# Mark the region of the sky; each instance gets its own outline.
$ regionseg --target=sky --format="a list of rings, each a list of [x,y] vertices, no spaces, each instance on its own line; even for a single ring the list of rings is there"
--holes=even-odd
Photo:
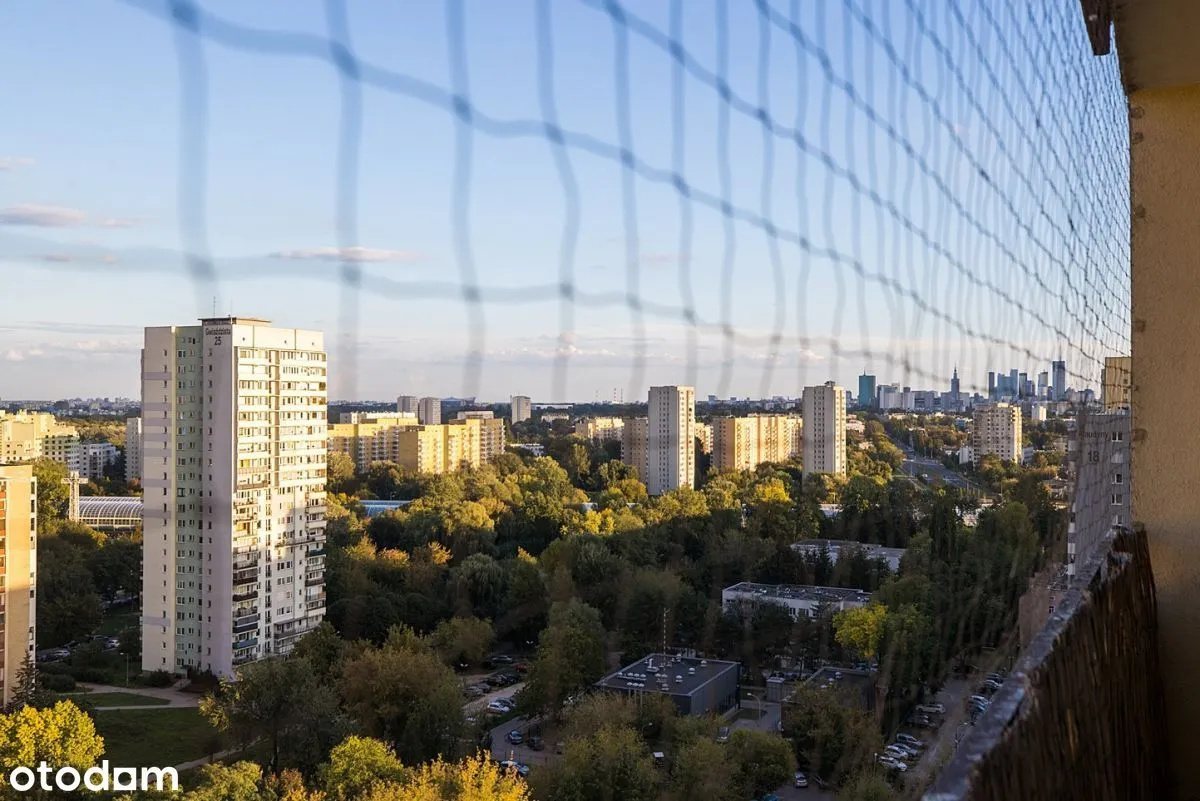
[[[0,399],[137,395],[141,330],[228,312],[326,332],[334,398],[386,399],[401,394],[586,401],[642,398],[650,384],[692,383],[700,396],[797,396],[803,386],[833,379],[852,387],[863,369],[886,381],[945,390],[956,366],[967,389],[986,385],[986,370],[1039,372],[1064,357],[1077,385],[1095,382],[1102,357],[1128,348],[1128,258],[1124,112],[1114,60],[1091,57],[1076,3],[1040,0],[1022,14],[980,2],[673,0],[518,0],[170,3],[140,0],[61,4],[24,1],[0,6],[0,74],[22,77],[0,86]]]

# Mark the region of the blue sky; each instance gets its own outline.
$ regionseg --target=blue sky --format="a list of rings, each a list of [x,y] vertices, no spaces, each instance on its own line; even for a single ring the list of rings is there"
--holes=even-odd
[[[967,386],[985,383],[987,369],[1040,371],[1062,353],[1081,382],[1096,379],[1093,360],[1127,343],[1127,247],[1111,223],[1125,224],[1123,120],[1114,62],[1090,57],[1076,4],[1046,0],[1023,16],[966,0],[915,13],[923,4],[859,0],[765,4],[766,20],[750,0],[635,0],[621,6],[630,22],[615,27],[601,0],[316,3],[207,2],[199,5],[199,39],[172,22],[165,2],[73,3],[67,25],[59,4],[18,2],[0,8],[0,74],[22,77],[0,85],[0,259],[8,292],[0,293],[0,398],[136,394],[140,327],[191,321],[216,309],[328,332],[333,396],[387,398],[401,393],[583,400],[642,396],[648,384],[693,382],[701,395],[790,395],[831,377],[848,385],[864,366],[887,380],[941,388],[956,363]],[[329,56],[331,39],[347,45],[362,81],[343,81]],[[186,252],[209,256],[215,279],[187,272]],[[679,76],[670,48],[674,27],[687,58]],[[544,128],[556,115],[566,145],[554,145]],[[362,272],[358,290],[340,280],[345,266]],[[454,110],[459,94],[469,102],[469,125]],[[670,182],[676,172],[687,182],[687,199]],[[636,170],[621,165],[622,149],[634,154]],[[760,106],[774,126],[765,138]]]

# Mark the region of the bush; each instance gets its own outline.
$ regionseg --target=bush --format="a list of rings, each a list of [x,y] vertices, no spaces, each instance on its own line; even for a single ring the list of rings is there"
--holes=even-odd
[[[76,690],[76,681],[72,676],[60,673],[43,673],[39,678],[41,685],[47,690],[58,693],[67,693]]]
[[[149,687],[162,688],[171,686],[175,682],[175,677],[170,672],[162,670],[157,670],[142,676],[139,683]]]

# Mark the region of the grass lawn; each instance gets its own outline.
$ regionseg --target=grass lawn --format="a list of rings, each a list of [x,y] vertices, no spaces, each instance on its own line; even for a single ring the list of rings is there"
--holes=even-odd
[[[167,700],[129,693],[115,692],[84,692],[86,693],[67,694],[67,698],[77,697],[91,703],[94,707],[113,706],[163,706],[168,704]]]
[[[138,612],[123,611],[104,616],[95,633],[107,636],[117,636],[129,628],[138,626]]]
[[[206,756],[208,743],[218,734],[194,707],[161,709],[101,711],[95,713],[96,727],[105,742],[104,756],[111,764],[124,767],[169,766]]]

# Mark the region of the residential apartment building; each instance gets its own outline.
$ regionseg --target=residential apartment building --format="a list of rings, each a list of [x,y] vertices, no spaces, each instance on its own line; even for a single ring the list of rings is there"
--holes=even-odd
[[[574,427],[574,433],[578,436],[594,441],[621,441],[625,419],[616,417],[597,417],[595,418],[584,418],[577,421]]]
[[[504,453],[506,446],[506,430],[503,418],[496,418],[493,411],[466,411],[457,413],[457,421],[472,420],[479,421],[480,450],[478,463],[487,463],[500,454]]]
[[[819,613],[831,613],[866,606],[870,601],[870,593],[857,589],[815,586],[779,585],[767,585],[750,582],[743,582],[722,589],[722,605],[726,611],[744,614],[751,612],[758,605],[771,604],[785,608],[794,619],[815,617]]]
[[[1023,440],[1021,411],[1018,405],[1002,402],[975,406],[970,442],[973,461],[977,463],[986,455],[993,454],[1003,461],[1020,463],[1022,459]]]
[[[63,464],[70,470],[80,470],[80,441],[77,431],[71,426],[59,422],[50,413],[36,412],[25,412],[9,413],[0,409],[0,463],[28,461],[44,457],[50,458]]]
[[[844,475],[846,471],[846,390],[831,381],[819,386],[805,387],[803,391],[802,414],[804,428],[802,454],[804,475],[823,473]]]
[[[643,474],[643,480],[650,495],[660,495],[682,487],[695,487],[695,392],[693,387],[679,386],[650,387],[646,447],[646,467]]]
[[[397,398],[397,413],[416,415],[418,411],[419,397],[403,395]]]
[[[624,420],[621,432],[621,458],[623,463],[635,470],[639,479],[645,481],[647,458],[647,447],[649,432],[649,423],[648,418],[629,418]]]
[[[714,440],[713,426],[708,423],[697,421],[695,427],[696,438],[702,453],[711,454],[713,450]]]
[[[142,427],[141,416],[126,419],[125,444],[125,479],[127,483],[140,482],[142,475],[141,471],[142,461]]]
[[[404,413],[369,415],[354,413],[341,416],[340,422],[328,426],[328,449],[330,453],[343,453],[354,461],[358,471],[365,472],[372,463],[381,461],[400,462],[400,430],[419,426],[415,413]]]
[[[290,651],[298,637],[318,626],[324,615],[326,599],[324,581],[327,427],[327,365],[323,333],[273,327],[265,319],[226,317],[203,319],[200,325],[146,328],[142,362],[143,458],[143,572],[142,669],[181,672],[191,667],[230,677],[238,665]]]
[[[1106,357],[1101,379],[1102,391],[1102,402],[1105,410],[1110,411],[1121,409],[1129,409],[1131,400],[1131,357],[1125,356]]]
[[[423,425],[438,425],[442,422],[441,399],[434,397],[423,397],[418,401],[417,410],[418,421]]]
[[[511,396],[511,421],[515,424],[530,419],[532,415],[531,399],[527,396]]]
[[[329,451],[350,456],[359,472],[365,472],[373,462],[387,461],[414,472],[438,474],[459,469],[465,465],[478,466],[481,462],[482,449],[487,438],[483,436],[483,424],[488,421],[471,418],[440,425],[421,425],[410,412],[384,415],[359,415],[355,422],[341,422],[329,426]],[[489,436],[494,437],[494,426],[488,426]]]
[[[1077,428],[1068,448],[1068,466],[1075,479],[1071,511],[1068,528],[1066,573],[1069,581],[1074,581],[1077,565],[1085,563],[1094,555],[1101,540],[1115,528],[1127,528],[1132,525],[1131,510],[1130,450],[1131,418],[1126,409],[1113,412],[1099,413],[1081,412],[1077,420]]]
[[[802,454],[803,430],[801,418],[791,415],[752,415],[745,417],[722,417],[712,419],[713,441],[713,467],[723,470],[751,470],[760,463],[781,462]]]
[[[104,478],[106,469],[117,463],[120,457],[120,450],[110,443],[85,443],[78,446],[78,471],[81,476],[89,480],[100,480]]]
[[[34,655],[36,622],[36,577],[37,485],[31,465],[0,465],[0,706],[7,706],[11,701],[20,669],[27,658],[32,660]]]

